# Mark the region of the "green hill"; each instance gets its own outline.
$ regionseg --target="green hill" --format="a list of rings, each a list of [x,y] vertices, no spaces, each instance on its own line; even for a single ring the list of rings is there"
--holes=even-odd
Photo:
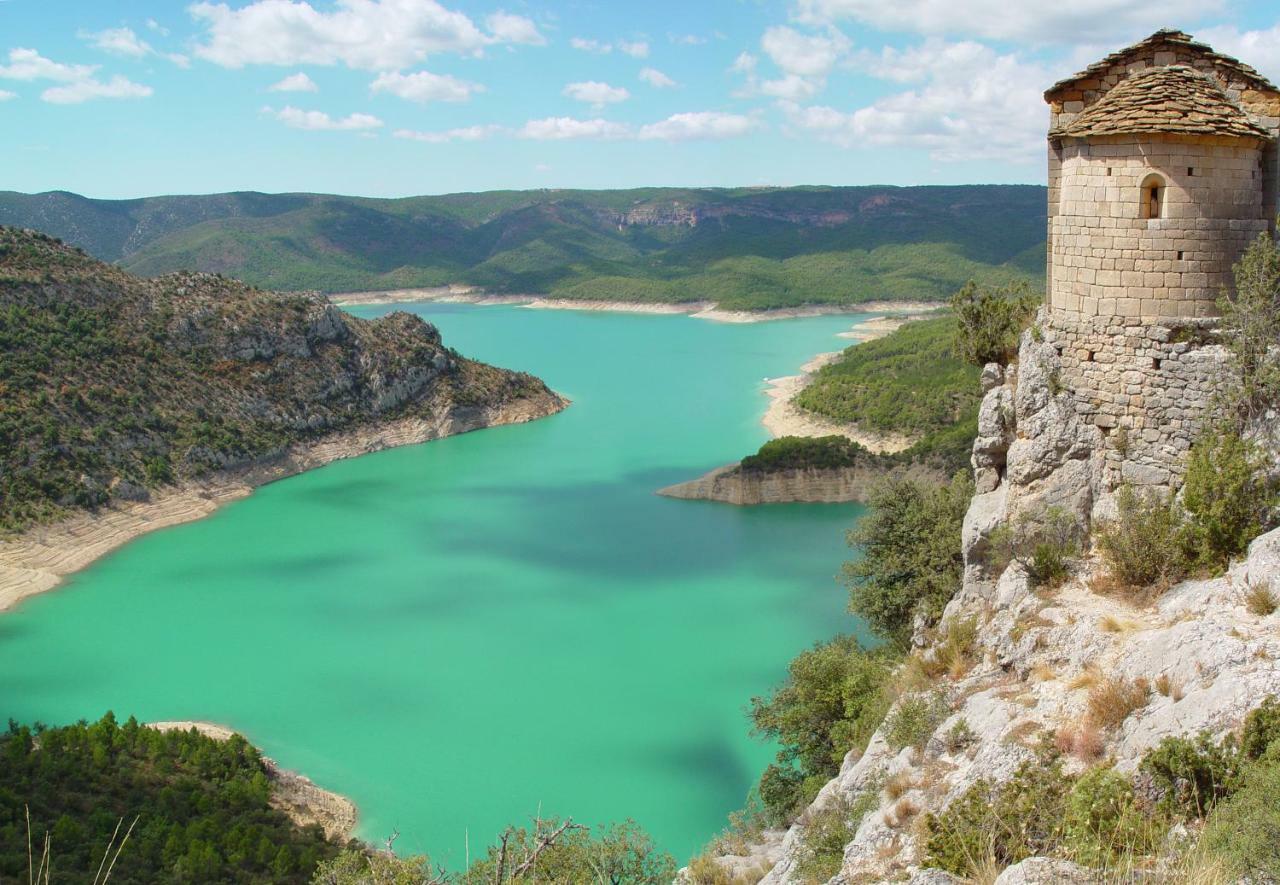
[[[644,189],[621,191],[508,191],[394,199],[371,199],[324,195],[239,193],[104,201],[61,192],[30,195],[0,191],[0,224],[33,228],[59,237],[136,274],[151,276],[179,270],[225,273],[264,287],[342,292],[465,283],[496,293],[543,294],[566,298],[677,302],[714,301],[725,307],[752,309],[814,303],[853,304],[869,300],[943,299],[970,278],[993,283],[1043,277],[1045,192],[1040,186],[995,186],[736,189]]]

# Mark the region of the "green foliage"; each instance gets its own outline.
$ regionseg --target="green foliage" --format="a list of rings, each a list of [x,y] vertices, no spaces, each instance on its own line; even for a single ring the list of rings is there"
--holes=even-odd
[[[884,735],[887,742],[893,749],[898,750],[909,746],[921,749],[950,712],[950,707],[944,694],[940,692],[910,694],[901,700],[885,720]]]
[[[1074,860],[1087,866],[1114,866],[1123,861],[1149,854],[1157,848],[1166,828],[1161,818],[1151,816],[1138,808],[1130,780],[1109,767],[1097,767],[1086,772],[1075,782],[1066,798],[1063,840],[1066,851]]]
[[[423,857],[402,858],[386,852],[370,852],[358,850],[346,850],[332,860],[322,862],[315,870],[311,880],[312,885],[424,885],[431,880],[432,874],[428,858]]]
[[[24,806],[29,806],[33,837],[52,831],[52,881],[91,881],[118,820],[138,820],[115,866],[113,882],[225,882],[246,883],[307,882],[318,862],[335,857],[340,847],[327,841],[318,827],[299,828],[269,804],[270,783],[260,754],[239,736],[221,742],[192,731],[161,732],[141,726],[132,718],[122,725],[109,713],[96,723],[44,729],[13,725],[0,740],[0,879],[16,881],[27,873],[27,833]]]
[[[980,781],[958,798],[940,815],[929,814],[924,818],[926,862],[960,876],[972,876],[993,858],[1000,869],[1031,856],[1052,854],[1064,837],[1067,797],[1072,784],[1056,760],[1035,759],[1024,763],[1009,780],[999,783]]]
[[[861,557],[843,565],[843,574],[850,591],[852,612],[864,618],[879,635],[902,643],[908,638],[916,615],[934,623],[959,586],[962,574],[961,525],[973,493],[973,482],[967,473],[959,473],[947,485],[935,486],[908,479],[890,479],[874,490],[869,498],[870,511],[848,535],[849,546],[862,550]]]
[[[1237,430],[1242,430],[1280,402],[1280,354],[1275,345],[1280,338],[1280,251],[1271,233],[1264,231],[1257,237],[1234,267],[1235,296],[1220,299],[1222,339],[1231,355],[1233,381],[1227,388],[1227,403],[1238,423]]]
[[[958,321],[955,342],[956,351],[963,360],[975,366],[981,366],[991,362],[1008,363],[1016,353],[1019,333],[1030,323],[1041,300],[1024,281],[1002,286],[981,286],[970,280],[950,301]]]
[[[1217,802],[1230,794],[1238,783],[1241,763],[1240,754],[1235,742],[1229,739],[1215,743],[1207,733],[1202,733],[1193,738],[1168,737],[1147,754],[1140,764],[1140,770],[1149,775],[1162,792],[1164,806],[1185,815],[1203,817]]]
[[[1245,773],[1241,786],[1232,796],[1219,804],[1209,816],[1202,838],[1202,848],[1225,866],[1233,881],[1268,882],[1280,881],[1280,761],[1267,761],[1252,765]]]
[[[837,799],[823,809],[812,811],[804,822],[797,854],[796,875],[802,883],[824,883],[838,873],[843,863],[844,848],[853,837],[863,818],[879,805],[876,791],[868,791],[852,801],[844,798]]]
[[[1188,528],[1191,534],[1189,546],[1194,548],[1197,560],[1215,570],[1223,570],[1232,558],[1244,552],[1251,540],[1270,527],[1277,498],[1275,485],[1267,478],[1268,459],[1258,446],[1243,439],[1233,429],[1217,428],[1209,431],[1192,447],[1183,490],[1183,504],[1191,519]]]
[[[0,220],[22,226],[43,226],[138,274],[154,275],[184,268],[227,273],[267,288],[340,292],[471,283],[495,292],[548,294],[565,298],[675,302],[709,299],[729,308],[758,309],[805,304],[853,304],[875,300],[942,299],[972,277],[994,284],[1043,278],[1045,190],[1034,186],[964,187],[745,188],[729,189],[648,188],[623,191],[537,190],[380,200],[317,195],[220,194],[201,197],[166,197],[120,203],[57,195],[0,194]]]
[[[1098,527],[1094,534],[1094,541],[1101,554],[1111,577],[1127,588],[1142,588],[1153,587],[1162,590],[1182,577],[1187,570],[1185,514],[1177,504],[1154,492],[1140,493],[1127,484],[1119,490],[1116,497],[1118,513],[1116,518]]]
[[[483,885],[519,881],[572,884],[581,883],[635,883],[639,885],[666,885],[673,880],[677,867],[673,857],[657,848],[647,834],[632,821],[592,829],[572,826],[561,833],[550,847],[537,853],[539,842],[556,833],[565,822],[542,818],[531,828],[509,828],[498,843],[490,847],[485,858],[475,862],[465,873],[453,880],[459,885]],[[524,861],[536,854],[536,860],[521,871]]]
[[[862,446],[842,436],[833,435],[822,437],[806,437],[784,436],[766,442],[757,453],[743,458],[740,466],[744,472],[765,472],[795,469],[829,469],[850,467],[877,459]]]
[[[1053,588],[1061,584],[1069,576],[1072,562],[1079,554],[1079,540],[1081,529],[1076,520],[1063,507],[1051,506],[1042,513],[1022,512],[1010,522],[1003,523],[992,533],[991,542],[998,564],[1006,565],[1010,562],[1017,562],[1028,576],[1033,587]]]
[[[752,698],[750,713],[755,733],[781,743],[777,764],[769,766],[759,784],[760,798],[778,821],[787,819],[802,802],[813,798],[809,790],[833,776],[849,750],[864,747],[882,720],[889,704],[885,691],[895,658],[885,650],[866,650],[854,637],[840,636],[800,654],[790,663],[787,680],[767,697]]]
[[[1261,704],[1249,713],[1243,725],[1238,749],[1248,760],[1257,761],[1267,754],[1270,747],[1280,741],[1280,700],[1273,695],[1263,700]]]

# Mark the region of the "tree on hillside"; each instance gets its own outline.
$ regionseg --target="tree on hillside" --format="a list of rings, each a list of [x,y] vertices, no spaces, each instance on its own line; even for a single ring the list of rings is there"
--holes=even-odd
[[[1223,296],[1220,300],[1222,339],[1229,350],[1233,377],[1226,394],[1228,410],[1237,421],[1241,432],[1280,402],[1280,247],[1269,232],[1263,232],[1254,240],[1234,268],[1235,297]]]
[[[957,354],[967,362],[981,366],[991,362],[1008,363],[1016,353],[1019,333],[1031,320],[1041,300],[1024,281],[1001,286],[981,286],[971,280],[951,298],[951,305],[959,321],[955,343]]]

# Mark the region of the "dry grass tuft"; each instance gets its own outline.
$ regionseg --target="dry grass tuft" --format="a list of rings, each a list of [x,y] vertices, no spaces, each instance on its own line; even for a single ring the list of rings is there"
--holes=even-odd
[[[1246,609],[1252,614],[1259,617],[1265,617],[1274,613],[1280,606],[1280,600],[1267,584],[1262,582],[1252,582],[1245,587],[1244,598]]]
[[[1058,676],[1057,671],[1048,663],[1042,662],[1035,665],[1031,671],[1031,675],[1034,680],[1040,682],[1048,682],[1055,681]]]
[[[1102,679],[1102,675],[1099,669],[1093,664],[1087,664],[1071,681],[1068,685],[1068,689],[1075,690],[1085,688],[1091,688],[1095,685]]]
[[[885,823],[891,828],[898,829],[918,815],[921,809],[917,803],[909,798],[901,798],[884,816]]]
[[[1055,746],[1061,753],[1075,757],[1085,764],[1091,764],[1102,757],[1106,745],[1100,730],[1086,722],[1078,726],[1065,725],[1059,728],[1055,734]]]
[[[1139,622],[1110,615],[1107,615],[1099,620],[1099,629],[1108,633],[1123,635],[1133,632],[1142,626]]]
[[[1130,680],[1119,677],[1109,677],[1096,684],[1090,689],[1087,704],[1089,721],[1098,728],[1106,729],[1118,726],[1134,712],[1147,704],[1150,692],[1150,684],[1144,679]]]
[[[884,786],[884,792],[887,799],[891,802],[898,799],[916,786],[916,779],[911,771],[905,770],[897,773],[887,779]]]
[[[1161,674],[1156,680],[1154,684],[1154,688],[1157,693],[1170,698],[1176,702],[1181,700],[1183,696],[1183,692],[1181,686],[1173,681],[1168,674]]]

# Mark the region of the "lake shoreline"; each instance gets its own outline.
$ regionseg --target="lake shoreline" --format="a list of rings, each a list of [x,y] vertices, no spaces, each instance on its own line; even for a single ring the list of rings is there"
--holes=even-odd
[[[310,442],[296,444],[278,456],[155,493],[146,501],[121,502],[94,512],[79,512],[53,524],[33,527],[10,539],[0,540],[0,614],[11,610],[28,598],[56,588],[68,577],[146,533],[208,517],[225,504],[248,496],[254,488],[341,460],[401,446],[417,444],[490,427],[523,423],[560,412],[570,401],[552,391],[550,398],[524,399],[491,408],[453,412],[429,418],[403,418],[338,433]]]
[[[874,301],[857,304],[831,305],[826,304],[756,310],[721,309],[714,302],[704,301],[679,302],[642,302],[564,299],[538,295],[491,295],[469,287],[444,287],[330,294],[329,300],[339,307],[350,307],[431,302],[469,304],[481,306],[517,306],[534,309],[617,312],[662,315],[687,315],[694,318],[727,323],[751,323],[819,316],[869,313],[925,313],[945,307],[945,302],[917,301]]]
[[[351,838],[357,824],[358,808],[352,800],[340,794],[323,788],[299,772],[284,768],[278,762],[262,753],[259,749],[271,787],[270,804],[290,818],[297,827],[318,825],[324,830],[326,837],[335,842],[345,842]],[[206,737],[219,741],[225,741],[240,733],[233,729],[211,722],[195,720],[143,722],[144,727],[163,732],[195,730]]]

